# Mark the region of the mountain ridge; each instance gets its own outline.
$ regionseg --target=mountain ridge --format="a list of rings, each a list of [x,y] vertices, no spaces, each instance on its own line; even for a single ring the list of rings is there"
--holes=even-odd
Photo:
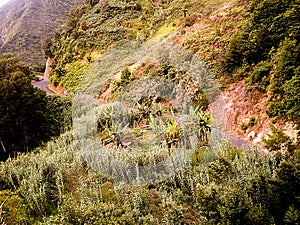
[[[48,0],[44,1],[32,0],[12,0],[0,8],[0,53],[12,52],[22,61],[28,64],[34,64],[43,63],[44,59],[43,50],[43,45],[47,38],[52,37],[55,30],[61,25],[62,25],[66,17],[64,13],[77,5],[83,4],[84,0],[77,0],[73,1],[69,0],[60,1],[56,0]]]

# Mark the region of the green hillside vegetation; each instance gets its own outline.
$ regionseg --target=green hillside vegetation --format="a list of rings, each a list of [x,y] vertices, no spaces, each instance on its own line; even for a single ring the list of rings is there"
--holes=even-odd
[[[279,1],[234,1],[229,15],[223,21],[215,23],[209,22],[207,27],[192,35],[186,34],[179,41],[187,48],[197,53],[199,57],[205,59],[221,79],[225,79],[227,84],[245,79],[249,86],[257,89],[264,93],[270,92],[270,102],[268,110],[269,116],[285,120],[292,120],[299,125],[299,98],[297,94],[299,85],[298,79],[299,67],[299,1],[287,1],[283,3]],[[184,28],[192,26],[200,13],[207,17],[214,10],[215,4],[209,1],[205,3],[173,1],[159,3],[148,1],[102,1],[79,7],[69,15],[64,29],[57,34],[50,49],[54,57],[56,63],[51,75],[51,81],[56,85],[63,85],[69,92],[75,92],[79,81],[88,66],[102,51],[113,47],[125,41],[143,41],[160,36],[165,37],[172,32],[177,31],[184,33]],[[249,11],[245,10],[248,3]],[[178,39],[178,32],[174,39]]]
[[[17,156],[0,163],[0,223],[9,224],[207,224],[226,224],[297,225],[300,219],[300,164],[299,137],[294,140],[277,127],[271,127],[272,133],[263,139],[270,152],[266,153],[254,147],[246,150],[232,147],[227,139],[221,140],[215,132],[211,115],[203,112],[208,106],[208,100],[204,93],[205,89],[195,82],[185,70],[161,61],[144,61],[137,64],[124,63],[123,57],[131,57],[135,45],[118,55],[113,51],[126,42],[140,45],[160,42],[168,36],[171,43],[179,44],[205,61],[202,72],[207,73],[209,65],[225,87],[244,79],[250,88],[258,88],[262,95],[270,95],[269,115],[278,119],[291,120],[300,126],[299,107],[299,1],[259,0],[246,0],[194,1],[172,0],[155,1],[147,0],[106,1],[92,0],[76,8],[67,14],[66,22],[46,45],[46,55],[54,58],[50,79],[55,86],[62,85],[73,96],[78,89],[80,81],[87,75],[100,76],[101,83],[94,83],[89,91],[98,90],[93,99],[73,99],[73,109],[69,99],[56,96],[46,96],[44,92],[34,89],[30,84],[33,71],[11,55],[3,55],[0,59],[1,93],[3,101],[0,111],[0,148],[6,151],[5,160],[8,155]],[[86,157],[93,146],[91,140],[100,142],[103,149],[96,149],[92,156],[106,152],[115,158],[136,166],[138,175],[138,166],[157,165],[179,149],[195,147],[187,164],[183,169],[162,181],[138,186],[121,183],[116,179],[99,172],[97,157]],[[184,124],[181,120],[180,106],[172,103],[172,98],[157,96],[139,96],[135,88],[147,88],[142,81],[149,79],[170,80],[182,88],[196,107],[189,107],[185,115],[193,123]],[[106,77],[105,70],[116,69],[99,67],[106,60],[108,66],[123,67],[111,77]],[[194,143],[190,141],[187,130],[195,130]],[[126,97],[130,100],[125,108],[119,101]],[[256,122],[254,117],[244,126],[251,126]],[[126,88],[131,89],[135,94],[126,96]],[[130,176],[124,171],[118,171],[123,177]],[[93,104],[96,99],[107,104]],[[152,138],[153,132],[159,136],[159,140]],[[156,145],[155,154],[149,146]],[[96,114],[91,115],[91,106]]]
[[[183,16],[183,7],[191,7],[199,4],[195,1],[185,5],[184,1],[161,1],[155,2],[147,1],[100,1],[91,5],[84,5],[75,9],[69,14],[64,28],[59,32],[56,35],[50,50],[54,56],[55,64],[50,79],[55,85],[63,85],[69,92],[75,92],[78,84],[81,79],[84,69],[79,72],[77,67],[84,68],[95,58],[92,53],[96,52],[100,53],[106,50],[117,46],[125,41],[145,41],[156,33],[161,28],[165,28],[162,32],[162,37],[166,36],[177,29],[180,25],[179,21]],[[73,70],[75,61],[77,70]]]
[[[65,12],[85,1],[79,0],[74,1],[68,0],[61,1],[53,0],[46,1],[32,0],[11,0],[0,9],[0,53],[5,53],[10,52],[15,54],[21,61],[31,65],[38,64],[44,64],[45,56],[43,53],[43,46],[46,44],[47,38],[53,37],[53,34],[57,27],[61,26],[65,20]]]
[[[77,150],[71,133],[67,133],[54,141],[49,143],[38,153],[28,153],[8,162],[0,164],[0,179],[1,189],[0,193],[1,209],[1,222],[13,224],[164,224],[297,224],[300,215],[299,188],[300,183],[299,176],[299,153],[289,154],[276,158],[259,153],[255,150],[243,151],[232,148],[225,142],[220,146],[216,158],[212,161],[199,157],[186,167],[185,170],[166,180],[157,184],[138,187],[126,185],[120,185],[111,180],[100,175],[87,165],[80,151]]]
[[[232,81],[245,79],[250,88],[256,88],[263,93],[270,92],[270,102],[268,112],[270,116],[285,120],[293,120],[298,126],[300,125],[299,106],[299,87],[300,38],[300,1],[265,1],[252,1],[249,10],[249,15],[240,33],[234,36],[230,42],[224,57],[224,60],[221,67],[224,72],[224,76]]]

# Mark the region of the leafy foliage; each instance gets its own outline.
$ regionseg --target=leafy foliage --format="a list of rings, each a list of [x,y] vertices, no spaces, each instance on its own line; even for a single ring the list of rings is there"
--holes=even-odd
[[[111,91],[113,95],[117,95],[118,92],[136,78],[134,76],[128,68],[126,68],[121,71],[121,75],[119,79],[114,80],[113,84],[111,86]]]
[[[272,134],[266,135],[268,136],[267,138],[263,138],[263,141],[265,145],[265,149],[266,148],[271,151],[283,151],[290,154],[293,154],[296,149],[297,151],[297,146],[299,145],[298,141],[293,140],[293,139],[283,132],[283,130],[276,128],[273,124],[271,127]]]
[[[253,0],[251,4],[249,12],[249,18],[245,23],[244,27],[240,33],[233,37],[227,49],[222,67],[227,77],[233,76],[235,80],[239,80],[245,77],[248,84],[257,86],[258,90],[265,92],[270,91],[271,95],[271,100],[268,111],[268,115],[285,119],[287,117],[299,124],[298,105],[298,94],[299,85],[297,82],[299,71],[299,63],[300,59],[299,55],[300,37],[300,20],[299,16],[300,14],[299,1],[285,1],[269,0],[259,1]]]
[[[1,190],[0,193],[0,222],[3,224],[25,224],[29,222],[28,209],[27,211],[26,206],[23,199],[15,193],[8,190]]]
[[[30,84],[33,77],[30,69],[21,63],[12,55],[7,54],[0,57],[0,88],[2,103],[0,110],[0,129],[1,155],[1,160],[6,159],[9,155],[14,156],[18,152],[27,152],[38,146],[44,142],[49,140],[52,136],[58,136],[64,128],[63,124],[65,124],[64,118],[64,109],[70,108],[70,101],[66,99],[61,99],[57,97],[47,97],[44,92],[36,89]]]
[[[1,190],[9,190],[0,193],[18,192],[17,200],[23,204],[28,211],[21,211],[20,217],[43,224],[55,224],[59,223],[68,224],[80,223],[93,224],[156,224],[167,223],[200,224],[296,224],[299,217],[299,210],[300,182],[299,175],[300,167],[299,152],[292,152],[280,158],[274,158],[260,153],[255,150],[240,151],[231,147],[225,143],[220,148],[216,158],[206,163],[200,160],[198,164],[190,164],[183,170],[163,182],[139,187],[124,185],[113,183],[98,174],[88,165],[72,143],[74,143],[71,133],[66,133],[55,141],[49,143],[38,152],[21,155],[15,159],[0,164],[0,178]]]

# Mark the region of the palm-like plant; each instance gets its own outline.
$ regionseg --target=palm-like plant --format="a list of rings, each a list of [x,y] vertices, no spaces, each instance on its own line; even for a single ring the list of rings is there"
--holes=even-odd
[[[211,130],[212,119],[210,114],[206,114],[202,111],[200,107],[198,107],[195,109],[191,108],[189,114],[190,119],[193,124],[193,129],[195,129],[199,145],[200,144],[207,143],[208,139],[208,135],[210,134]]]
[[[103,144],[106,145],[112,143],[116,146],[119,147],[124,147],[123,143],[122,142],[122,138],[124,135],[125,130],[126,130],[129,125],[128,123],[125,127],[120,130],[113,131],[113,130],[106,128],[107,133],[108,131],[108,137],[103,140]]]
[[[177,143],[179,142],[180,137],[182,133],[182,129],[178,123],[175,117],[173,117],[173,118],[167,125],[166,130],[166,134],[164,139],[166,142],[169,149]]]
[[[197,118],[196,126],[198,130],[197,135],[199,143],[200,142],[205,142],[205,144],[208,140],[208,136],[211,131],[211,124],[212,122],[211,117],[209,114],[205,114],[202,110],[197,110],[197,115],[196,120]]]

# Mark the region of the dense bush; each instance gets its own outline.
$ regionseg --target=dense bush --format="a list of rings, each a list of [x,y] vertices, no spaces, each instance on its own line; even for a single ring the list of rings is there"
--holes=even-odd
[[[299,76],[300,48],[300,12],[299,1],[290,0],[286,1],[276,0],[262,0],[264,1],[252,0],[249,12],[249,17],[240,33],[232,38],[226,52],[222,67],[227,77],[233,76],[239,80],[245,77],[248,84],[257,86],[258,90],[265,92],[270,91],[271,95],[271,102],[268,110],[269,116],[276,116],[282,119],[290,119],[299,124],[298,103],[298,94],[299,85],[297,81]]]
[[[23,199],[15,193],[8,190],[0,190],[0,220],[1,224],[17,224],[15,225],[27,224],[29,221],[29,217],[28,213],[29,213]]]
[[[269,59],[269,53],[273,48],[277,49],[282,41],[287,37],[293,40],[299,41],[299,2],[292,0],[282,2],[281,0],[272,1],[268,0],[260,1],[252,0],[249,12],[249,19],[246,23],[243,30],[231,40],[227,53],[227,57],[225,65],[228,72],[231,72],[244,64],[253,65],[265,60]]]
[[[91,169],[73,143],[72,133],[69,133],[50,143],[38,153],[30,153],[0,164],[0,182],[1,186],[0,203],[7,199],[4,205],[6,213],[3,218],[7,221],[16,211],[16,207],[21,207],[15,218],[26,224],[29,220],[42,224],[160,224],[164,223],[185,224],[297,224],[300,214],[299,210],[300,184],[299,174],[300,170],[300,159],[299,152],[291,152],[286,155],[283,147],[281,157],[267,156],[255,150],[242,151],[232,148],[226,144],[219,146],[218,152],[215,159],[203,161],[205,154],[211,154],[206,151],[196,164],[188,164],[186,168],[175,175],[162,182],[138,187],[127,185],[121,185],[109,181]]]

